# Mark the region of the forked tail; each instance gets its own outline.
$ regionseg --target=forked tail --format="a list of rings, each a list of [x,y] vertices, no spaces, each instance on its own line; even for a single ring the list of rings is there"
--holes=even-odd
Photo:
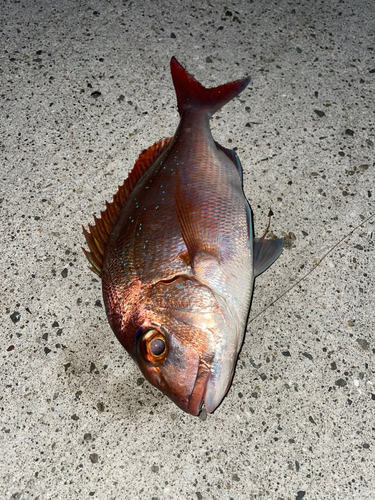
[[[213,88],[207,89],[185,70],[175,57],[172,57],[170,64],[173,82],[177,96],[178,108],[180,115],[185,111],[192,109],[206,109],[207,113],[211,116],[225,104],[238,95],[250,82],[250,77],[239,80]]]

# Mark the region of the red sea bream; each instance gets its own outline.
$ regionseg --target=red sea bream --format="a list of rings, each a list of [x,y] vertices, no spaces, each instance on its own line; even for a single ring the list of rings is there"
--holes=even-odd
[[[90,251],[84,251],[94,270],[101,278],[105,306],[110,325],[118,339],[138,365],[145,377],[186,412],[197,415],[203,404],[209,414],[221,403],[230,386],[245,332],[254,279],[277,259],[282,250],[282,240],[253,239],[251,210],[242,190],[242,168],[236,153],[221,146],[212,137],[209,124],[211,116],[226,103],[235,97],[248,85],[250,77],[207,90],[172,57],[171,70],[181,120],[173,138],[162,139],[141,154],[129,176],[93,226],[84,232]]]

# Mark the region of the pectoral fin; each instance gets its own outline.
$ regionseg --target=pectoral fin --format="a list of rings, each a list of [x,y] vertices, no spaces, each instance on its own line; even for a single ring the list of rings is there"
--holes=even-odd
[[[267,240],[263,238],[254,238],[254,245],[253,263],[254,271],[254,277],[256,277],[263,273],[263,272],[275,262],[282,252],[283,248],[283,239]]]
[[[213,256],[219,259],[220,253],[220,249],[218,239],[220,221],[211,216],[209,212],[210,206],[205,210],[209,213],[203,216],[202,211],[198,204],[201,201],[195,197],[189,196],[184,193],[176,177],[175,188],[175,207],[181,232],[183,238],[189,254],[190,262],[193,262],[195,257],[198,252],[204,252]]]

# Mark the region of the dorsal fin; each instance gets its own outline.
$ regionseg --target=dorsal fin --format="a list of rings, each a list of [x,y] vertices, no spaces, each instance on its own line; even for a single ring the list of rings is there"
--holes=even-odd
[[[114,226],[118,218],[120,212],[126,200],[134,187],[144,174],[157,159],[167,148],[170,144],[173,138],[165,138],[157,142],[141,153],[128,177],[118,189],[117,193],[113,197],[113,201],[110,203],[106,201],[106,209],[101,212],[101,218],[94,217],[95,225],[88,225],[88,231],[82,226],[83,232],[90,251],[83,248],[82,249],[86,257],[92,265],[88,268],[101,277],[104,252],[108,237]]]

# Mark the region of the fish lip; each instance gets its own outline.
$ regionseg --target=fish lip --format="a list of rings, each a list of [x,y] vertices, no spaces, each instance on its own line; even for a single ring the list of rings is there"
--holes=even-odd
[[[199,365],[196,379],[193,390],[189,398],[186,411],[193,415],[198,415],[202,409],[203,403],[207,413],[213,413],[221,403],[231,384],[233,376],[233,370],[231,372],[224,390],[217,392],[218,388],[212,385],[213,375],[213,367],[208,365],[201,359]],[[218,398],[214,396],[218,394]]]
[[[206,389],[210,374],[211,373],[209,367],[201,360],[199,365],[198,372],[192,393],[190,395],[187,407],[187,412],[193,415],[197,415],[200,413],[204,400]]]
[[[212,385],[212,372],[207,379],[206,384],[204,398],[204,404],[206,411],[210,414],[214,412],[221,404],[223,400],[231,385],[233,376],[233,371],[230,377],[224,390],[218,390],[220,389]]]

